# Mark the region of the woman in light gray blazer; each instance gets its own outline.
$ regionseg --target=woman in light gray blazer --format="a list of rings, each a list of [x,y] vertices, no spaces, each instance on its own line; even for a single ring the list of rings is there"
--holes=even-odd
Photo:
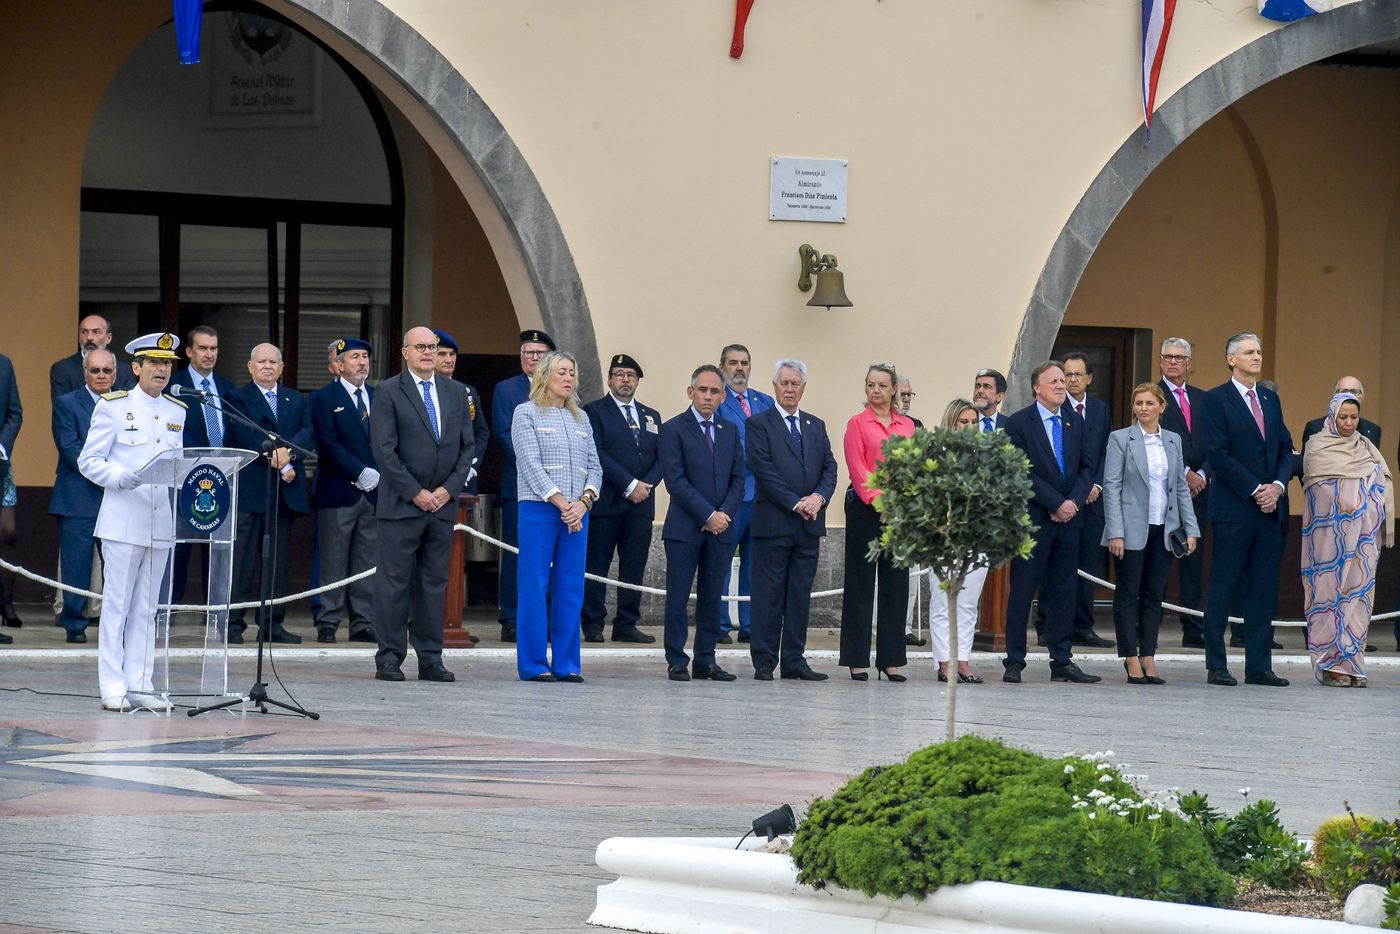
[[[1162,614],[1162,600],[1172,555],[1169,536],[1180,528],[1185,531],[1187,555],[1194,551],[1200,534],[1184,472],[1183,448],[1180,436],[1159,426],[1167,399],[1157,383],[1142,383],[1133,390],[1132,405],[1135,424],[1110,434],[1105,463],[1103,493],[1105,525],[1102,542],[1115,560],[1114,618],[1119,656],[1123,658],[1129,684],[1164,684],[1157,674],[1154,660]]]

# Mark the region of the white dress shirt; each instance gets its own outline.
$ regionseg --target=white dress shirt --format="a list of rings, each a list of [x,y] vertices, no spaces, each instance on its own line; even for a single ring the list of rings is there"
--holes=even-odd
[[[1252,419],[1253,413],[1248,394],[1253,392],[1260,409],[1262,418],[1262,400],[1260,399],[1258,386],[1250,387],[1242,383],[1232,375],[1231,382],[1239,394],[1246,407],[1250,412]],[[1286,486],[1275,479],[1272,483],[1286,492]],[[1256,492],[1265,485],[1260,483],[1252,492]]]
[[[1147,459],[1149,496],[1148,517],[1148,525],[1164,525],[1167,502],[1168,460],[1160,428],[1156,433],[1148,434],[1138,425],[1138,430],[1142,436]]]

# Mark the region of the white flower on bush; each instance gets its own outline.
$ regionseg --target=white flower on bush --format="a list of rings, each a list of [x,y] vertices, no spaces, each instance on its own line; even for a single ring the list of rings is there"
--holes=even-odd
[[[1108,783],[1113,780],[1113,776],[1108,774],[1104,774],[1099,777],[1099,783]]]
[[[1076,770],[1074,764],[1066,764],[1064,767],[1064,774],[1073,774]]]

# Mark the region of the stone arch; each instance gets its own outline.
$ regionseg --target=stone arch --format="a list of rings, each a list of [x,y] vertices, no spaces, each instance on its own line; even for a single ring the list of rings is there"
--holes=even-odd
[[[446,164],[491,241],[518,313],[527,327],[534,317],[558,342],[579,357],[580,391],[587,397],[603,391],[596,336],[582,282],[558,220],[534,173],[496,115],[460,72],[428,40],[378,0],[267,0],[269,6],[335,48],[402,110]]]
[[[1030,403],[1030,370],[1049,354],[1075,290],[1092,255],[1121,210],[1151,172],[1194,131],[1230,105],[1265,84],[1313,62],[1363,46],[1400,38],[1400,7],[1389,0],[1362,0],[1272,31],[1204,70],[1157,109],[1150,141],[1142,124],[1118,149],[1094,179],[1057,237],[1035,286],[1022,321],[1009,370],[1008,409]]]

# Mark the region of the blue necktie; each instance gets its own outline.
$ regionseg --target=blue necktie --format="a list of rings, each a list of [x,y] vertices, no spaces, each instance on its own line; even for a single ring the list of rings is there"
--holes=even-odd
[[[204,417],[208,439],[211,447],[221,447],[223,442],[223,434],[217,410],[212,402],[206,401],[204,408]],[[202,380],[202,388],[207,394],[212,392],[211,382],[207,377]]]
[[[267,391],[265,394],[269,406],[274,417],[274,423],[278,417],[277,395],[275,390],[271,391]]]
[[[1060,415],[1056,414],[1051,417],[1053,445],[1055,455],[1061,474],[1064,475],[1065,471],[1065,463],[1063,445],[1063,430]]]
[[[440,433],[437,416],[431,394],[431,382],[427,380],[422,380],[421,387],[425,406],[434,437],[435,441],[440,441]]]
[[[786,418],[790,427],[790,432],[797,446],[797,447],[800,456],[803,452],[802,441],[802,437],[798,427],[797,417],[789,414]]]
[[[983,431],[989,433],[994,431],[994,423],[990,417],[983,417]]]

